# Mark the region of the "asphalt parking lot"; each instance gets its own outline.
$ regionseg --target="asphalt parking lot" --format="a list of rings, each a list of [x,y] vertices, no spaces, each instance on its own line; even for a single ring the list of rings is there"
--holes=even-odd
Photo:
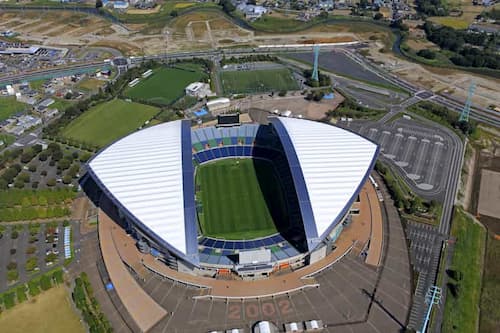
[[[389,162],[405,177],[416,192],[429,199],[441,199],[444,194],[444,188],[447,176],[446,171],[451,159],[451,147],[453,142],[449,134],[436,127],[424,126],[412,120],[400,118],[393,122],[384,124],[372,122],[341,122],[339,125],[350,129],[381,145],[380,157],[384,160]]]
[[[46,231],[50,226],[47,224],[40,224],[40,228],[36,235],[31,236],[28,228],[28,224],[16,224],[17,227],[18,237],[14,239],[10,236],[14,230],[15,224],[7,225],[0,240],[0,253],[4,254],[0,259],[0,293],[19,283],[24,283],[31,279],[36,274],[45,272],[64,262],[64,241],[63,222],[58,222],[54,229],[57,229],[58,233],[57,241],[51,242],[46,242]],[[7,279],[7,265],[11,262],[17,263],[17,270],[19,274],[18,281],[11,285]],[[25,267],[27,260],[32,257],[37,257],[38,269],[31,272],[26,271]],[[49,264],[45,261],[47,251],[56,254],[58,258],[56,262]],[[27,253],[28,248],[35,247],[35,252],[31,254]],[[15,249],[15,253],[11,254],[11,249]]]

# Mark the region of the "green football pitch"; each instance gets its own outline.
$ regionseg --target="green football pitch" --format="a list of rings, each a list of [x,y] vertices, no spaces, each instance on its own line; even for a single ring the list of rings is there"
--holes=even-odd
[[[276,222],[280,225],[286,215],[286,207],[282,190],[271,162],[257,159],[243,158],[245,159],[224,159],[198,166],[196,174],[197,198],[198,205],[202,204],[198,211],[198,217],[202,233],[206,236],[227,239],[252,239],[269,235],[277,232]]]
[[[199,81],[207,75],[202,72],[202,66],[195,64],[180,64],[175,68],[163,67],[154,69],[152,75],[145,79],[141,79],[141,82],[132,88],[127,88],[125,92],[125,96],[136,99],[145,100],[156,103],[168,105],[184,95],[184,90],[187,85],[194,82]]]
[[[62,134],[64,137],[100,147],[104,146],[134,131],[146,121],[150,119],[159,112],[158,108],[147,105],[117,99],[116,99],[94,106],[74,120],[63,129]]]
[[[281,68],[279,69],[258,70],[240,71],[224,71],[220,74],[223,87],[225,93],[248,93],[272,91],[293,90],[298,90],[298,85],[290,70],[286,68]]]

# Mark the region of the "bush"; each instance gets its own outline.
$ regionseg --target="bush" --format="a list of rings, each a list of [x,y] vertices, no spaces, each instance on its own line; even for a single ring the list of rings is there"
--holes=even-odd
[[[18,280],[19,276],[18,271],[16,270],[8,270],[7,273],[7,280],[10,282]]]
[[[17,263],[12,261],[13,262],[9,262],[6,267],[8,271],[9,270],[13,270],[17,269]]]
[[[15,303],[15,293],[13,292],[7,292],[9,293],[5,293],[3,297],[4,303],[6,309],[10,309],[10,308],[14,307]]]
[[[436,55],[437,54],[433,51],[429,49],[422,49],[423,50],[419,50],[417,53],[418,56],[423,57],[427,59],[435,59]]]
[[[27,248],[26,252],[28,255],[33,254],[36,252],[36,248],[35,246],[31,246]]]
[[[31,257],[27,259],[25,266],[26,271],[30,272],[34,271],[37,266],[38,266],[38,262],[36,257]]]
[[[40,288],[39,281],[37,280],[32,280],[28,282],[28,289],[30,296],[34,297],[40,294]]]
[[[17,298],[17,302],[20,303],[21,303],[27,300],[26,291],[26,286],[24,285],[20,285],[22,286],[17,287],[16,292]]]
[[[64,175],[62,180],[64,184],[70,184],[72,182],[72,178],[74,178],[70,175],[66,174],[67,175]]]
[[[29,171],[31,172],[35,172],[37,170],[37,166],[34,164],[30,164],[28,168]]]
[[[281,90],[278,94],[278,96],[282,97],[286,96],[287,92],[288,91],[283,90],[282,92]]]
[[[58,284],[62,284],[64,282],[63,275],[63,271],[60,269],[53,272],[52,277],[54,281]]]
[[[56,185],[56,180],[55,178],[51,178],[49,179],[48,179],[46,183],[48,185],[46,186],[52,187]]]
[[[41,289],[45,291],[51,288],[52,286],[51,280],[49,276],[45,275],[43,275],[40,279],[40,285]]]
[[[19,234],[17,230],[13,230],[11,233],[11,239],[17,239],[19,236]]]

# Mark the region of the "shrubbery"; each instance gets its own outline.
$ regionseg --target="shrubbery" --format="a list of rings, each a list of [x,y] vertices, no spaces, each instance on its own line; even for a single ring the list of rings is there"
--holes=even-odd
[[[98,303],[93,295],[93,291],[87,277],[85,272],[75,279],[75,287],[72,294],[73,300],[77,308],[81,310],[84,319],[88,326],[91,333],[112,332],[112,328],[108,320],[104,316],[104,314],[100,311]]]

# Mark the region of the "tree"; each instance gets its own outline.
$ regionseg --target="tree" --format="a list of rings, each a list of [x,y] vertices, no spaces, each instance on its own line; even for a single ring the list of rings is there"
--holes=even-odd
[[[70,184],[72,181],[72,176],[67,174],[65,175],[64,175],[62,180],[64,184]]]
[[[96,2],[95,7],[97,8],[101,8],[103,7],[103,3],[102,0],[96,0]]]
[[[435,59],[436,55],[435,52],[429,49],[421,49],[423,50],[419,50],[417,53],[418,56],[423,57],[427,59]]]
[[[380,20],[384,17],[383,14],[382,14],[379,12],[375,14],[373,18],[375,19],[373,20]]]
[[[179,16],[178,15],[178,11],[177,10],[173,10],[170,12],[170,16],[175,17]]]
[[[51,179],[48,179],[46,184],[48,185],[46,186],[52,187],[56,185],[56,179],[54,178],[50,178]]]
[[[219,5],[222,6],[224,12],[228,13],[229,14],[234,11],[235,11],[236,7],[232,4],[230,0],[220,0]]]

